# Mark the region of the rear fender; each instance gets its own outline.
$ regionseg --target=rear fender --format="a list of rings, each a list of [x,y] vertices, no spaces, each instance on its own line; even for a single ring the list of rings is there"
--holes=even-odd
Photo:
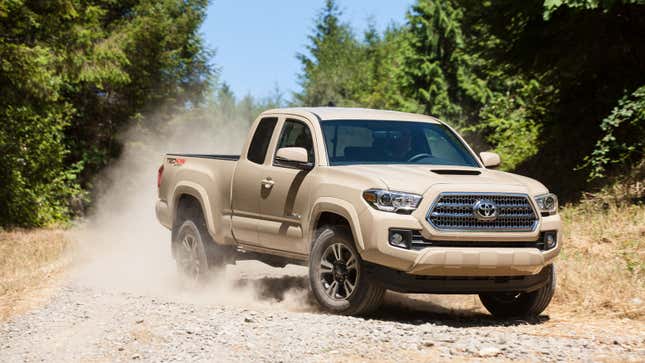
[[[215,234],[214,222],[211,209],[212,203],[205,189],[198,184],[188,181],[180,181],[175,187],[173,191],[172,205],[170,206],[172,213],[172,220],[175,221],[177,210],[177,204],[181,195],[187,194],[192,196],[199,201],[205,220],[208,231],[211,236]]]

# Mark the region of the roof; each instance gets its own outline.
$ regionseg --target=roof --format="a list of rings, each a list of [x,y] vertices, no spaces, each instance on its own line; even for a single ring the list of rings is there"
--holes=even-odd
[[[372,120],[395,121],[411,121],[430,122],[437,123],[439,120],[431,116],[426,115],[394,111],[363,108],[326,107],[325,107],[298,107],[294,108],[284,108],[268,110],[262,113],[282,113],[306,116],[309,114],[313,114],[321,120]]]

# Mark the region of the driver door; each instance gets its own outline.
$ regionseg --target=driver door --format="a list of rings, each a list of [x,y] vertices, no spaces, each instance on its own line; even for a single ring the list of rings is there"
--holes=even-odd
[[[263,178],[272,181],[271,187],[263,189],[260,200],[260,212],[263,220],[258,224],[259,237],[263,244],[270,248],[302,255],[307,254],[307,246],[304,240],[305,223],[308,219],[308,210],[313,178],[317,169],[305,170],[283,165],[276,161],[275,154],[279,148],[288,147],[301,147],[307,149],[308,161],[315,164],[316,158],[313,145],[312,130],[311,124],[307,120],[292,117],[285,120],[280,124],[281,129],[276,146],[272,152],[272,162],[263,166],[264,171]]]

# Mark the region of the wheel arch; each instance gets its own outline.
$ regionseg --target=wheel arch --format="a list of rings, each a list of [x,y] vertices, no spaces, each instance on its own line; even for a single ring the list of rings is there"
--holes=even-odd
[[[358,214],[351,203],[337,198],[329,197],[320,197],[313,205],[310,219],[311,223],[308,236],[311,243],[315,238],[317,229],[322,226],[331,222],[335,224],[347,225],[351,231],[356,247],[362,251],[365,247],[360,227]],[[309,251],[311,251],[312,244],[309,242]]]
[[[193,205],[199,208],[202,215],[208,231],[211,237],[214,233],[213,216],[210,208],[211,202],[205,189],[201,186],[191,182],[185,181],[177,184],[173,192],[173,198],[171,208],[172,214],[171,218],[174,227],[179,221],[178,217],[181,217],[180,212],[182,212],[181,208],[187,205]]]

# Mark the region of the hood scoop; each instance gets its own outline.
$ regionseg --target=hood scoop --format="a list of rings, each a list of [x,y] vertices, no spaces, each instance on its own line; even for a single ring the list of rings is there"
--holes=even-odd
[[[481,173],[480,171],[476,170],[451,169],[435,169],[430,171],[437,174],[446,175],[480,175]]]

